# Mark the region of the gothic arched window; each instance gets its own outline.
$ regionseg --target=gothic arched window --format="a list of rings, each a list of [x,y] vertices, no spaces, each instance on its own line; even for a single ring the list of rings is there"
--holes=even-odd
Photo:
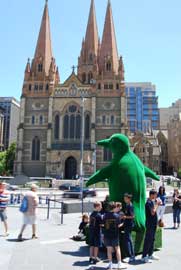
[[[71,115],[70,116],[70,139],[74,139],[75,137],[75,115],[73,114]]]
[[[59,138],[60,124],[60,118],[58,114],[55,116],[54,127],[54,137],[57,141]]]
[[[39,120],[41,126],[43,123],[43,116],[41,114]]]
[[[111,115],[111,125],[114,125],[115,120],[114,115]]]
[[[106,64],[106,69],[107,71],[111,71],[111,62],[109,60]]]
[[[35,161],[39,161],[40,159],[40,141],[38,137],[35,137],[32,142],[32,160]]]
[[[89,61],[92,62],[93,60],[93,54],[91,52],[89,56]]]
[[[88,83],[90,83],[93,77],[93,76],[92,72],[89,72],[88,75]]]
[[[104,151],[103,155],[104,154],[103,156],[103,160],[106,162],[111,160],[112,158],[112,153],[110,149],[104,148],[103,152]]]
[[[82,76],[82,83],[85,83],[86,81],[86,73],[83,73]]]
[[[43,70],[43,64],[38,64],[38,72],[42,72]]]
[[[85,118],[85,139],[89,139],[90,137],[90,116],[87,114]]]
[[[104,114],[102,117],[102,124],[106,125],[104,124],[106,124],[106,116]]]
[[[64,118],[64,129],[63,134],[64,132],[64,138],[67,139],[69,138],[69,115],[65,115]]]
[[[101,87],[101,83],[98,83],[98,88],[100,91]]]
[[[76,105],[70,105],[66,111],[66,112],[64,116],[63,127],[63,135],[64,139],[72,139],[70,140],[80,139],[81,129],[81,116],[80,111]]]
[[[80,139],[81,125],[81,117],[82,116],[78,115],[76,117],[76,139]]]
[[[33,114],[32,119],[32,125],[36,124],[35,123],[35,116]]]
[[[50,90],[49,89],[49,84],[46,84],[46,91]]]

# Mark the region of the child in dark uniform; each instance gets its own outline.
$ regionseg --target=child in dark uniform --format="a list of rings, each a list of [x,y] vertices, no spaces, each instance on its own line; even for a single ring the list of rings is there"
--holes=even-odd
[[[94,205],[94,210],[90,216],[89,228],[89,232],[90,240],[89,238],[90,244],[90,261],[89,259],[90,264],[95,264],[101,260],[98,257],[99,248],[101,245],[101,231],[102,217],[100,212],[102,208],[102,206],[101,202],[95,202]]]
[[[81,224],[80,222],[78,234],[76,235],[71,238],[72,239],[76,241],[82,241],[86,239],[86,228],[89,223],[89,216],[87,214],[83,214]]]
[[[111,269],[113,268],[112,259],[112,254],[114,248],[115,250],[118,263],[118,269],[123,269],[124,266],[123,265],[121,261],[121,253],[119,243],[119,227],[122,226],[119,214],[117,214],[118,209],[117,208],[117,204],[113,202],[114,203],[110,203],[110,212],[104,214],[106,215],[103,216],[104,232],[104,241],[105,245],[107,248],[107,254],[109,262],[108,269],[112,270]]]
[[[131,262],[135,261],[135,255],[133,243],[131,235],[132,230],[134,226],[134,208],[131,201],[132,197],[132,195],[127,193],[124,195],[125,209],[125,215],[123,216],[124,222],[124,236],[126,249],[129,257],[129,262]]]

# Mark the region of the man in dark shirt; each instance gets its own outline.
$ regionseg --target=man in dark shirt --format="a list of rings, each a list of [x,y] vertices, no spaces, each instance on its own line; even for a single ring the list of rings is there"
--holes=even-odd
[[[142,257],[142,262],[147,263],[152,261],[149,260],[157,260],[160,259],[153,255],[154,247],[155,235],[158,221],[157,216],[157,211],[158,207],[160,204],[160,200],[157,200],[157,193],[155,190],[151,190],[149,194],[149,197],[147,201],[145,206],[146,216],[146,234],[145,236],[144,245]]]
[[[124,222],[124,228],[125,244],[128,254],[129,258],[129,262],[131,262],[135,261],[135,255],[133,243],[131,235],[132,230],[134,226],[134,208],[131,202],[132,196],[131,194],[125,194],[124,197],[124,201],[126,205],[125,206],[125,215],[123,216]]]
[[[90,252],[90,261],[89,259],[90,264],[94,264],[100,261],[100,260],[98,257],[99,248],[101,245],[101,231],[102,217],[100,213],[102,206],[101,202],[95,202],[94,205],[94,210],[90,216],[89,228],[89,232]]]

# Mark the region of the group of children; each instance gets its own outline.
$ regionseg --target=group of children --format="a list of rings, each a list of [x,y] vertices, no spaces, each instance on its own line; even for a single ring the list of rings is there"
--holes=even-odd
[[[122,208],[122,204],[119,202],[110,202],[103,211],[101,202],[94,202],[94,209],[89,218],[85,214],[81,223],[79,229],[89,223],[89,234],[90,254],[90,258],[89,260],[90,264],[95,264],[100,261],[98,255],[100,247],[104,245],[107,249],[107,255],[109,262],[108,269],[113,269],[112,259],[112,255],[115,251],[118,264],[118,269],[127,268],[122,264],[121,257],[121,252],[120,248],[119,241],[120,228],[124,228],[124,236],[125,246],[127,250],[129,257],[129,262],[134,262],[135,258],[134,248],[131,236],[131,232],[134,225],[134,209],[131,200],[133,196],[129,194],[124,194],[124,199],[125,205],[123,213]],[[82,233],[84,231],[82,230],[78,233]]]

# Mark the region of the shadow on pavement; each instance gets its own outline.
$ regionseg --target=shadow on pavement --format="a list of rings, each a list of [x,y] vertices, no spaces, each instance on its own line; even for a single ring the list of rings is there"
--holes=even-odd
[[[129,263],[129,265],[135,266],[143,264],[144,263],[140,260],[142,259],[137,259],[133,262]]]
[[[73,266],[82,267],[88,267],[89,266],[89,262],[87,260],[85,261],[78,261],[73,263]]]
[[[75,251],[58,251],[61,253],[65,255],[67,255],[77,257],[85,257],[89,256],[89,247],[87,246],[82,246],[84,247],[80,247],[79,250]]]
[[[93,267],[86,268],[86,270],[103,270],[104,269],[105,270],[105,267],[95,266],[91,266]]]
[[[32,239],[27,238],[29,239],[25,238],[27,239],[23,238],[22,241],[20,241],[16,238],[14,239],[6,239],[6,241],[11,242],[17,242],[21,243],[27,241]]]
[[[164,230],[177,230],[175,228],[171,227],[165,227]]]

